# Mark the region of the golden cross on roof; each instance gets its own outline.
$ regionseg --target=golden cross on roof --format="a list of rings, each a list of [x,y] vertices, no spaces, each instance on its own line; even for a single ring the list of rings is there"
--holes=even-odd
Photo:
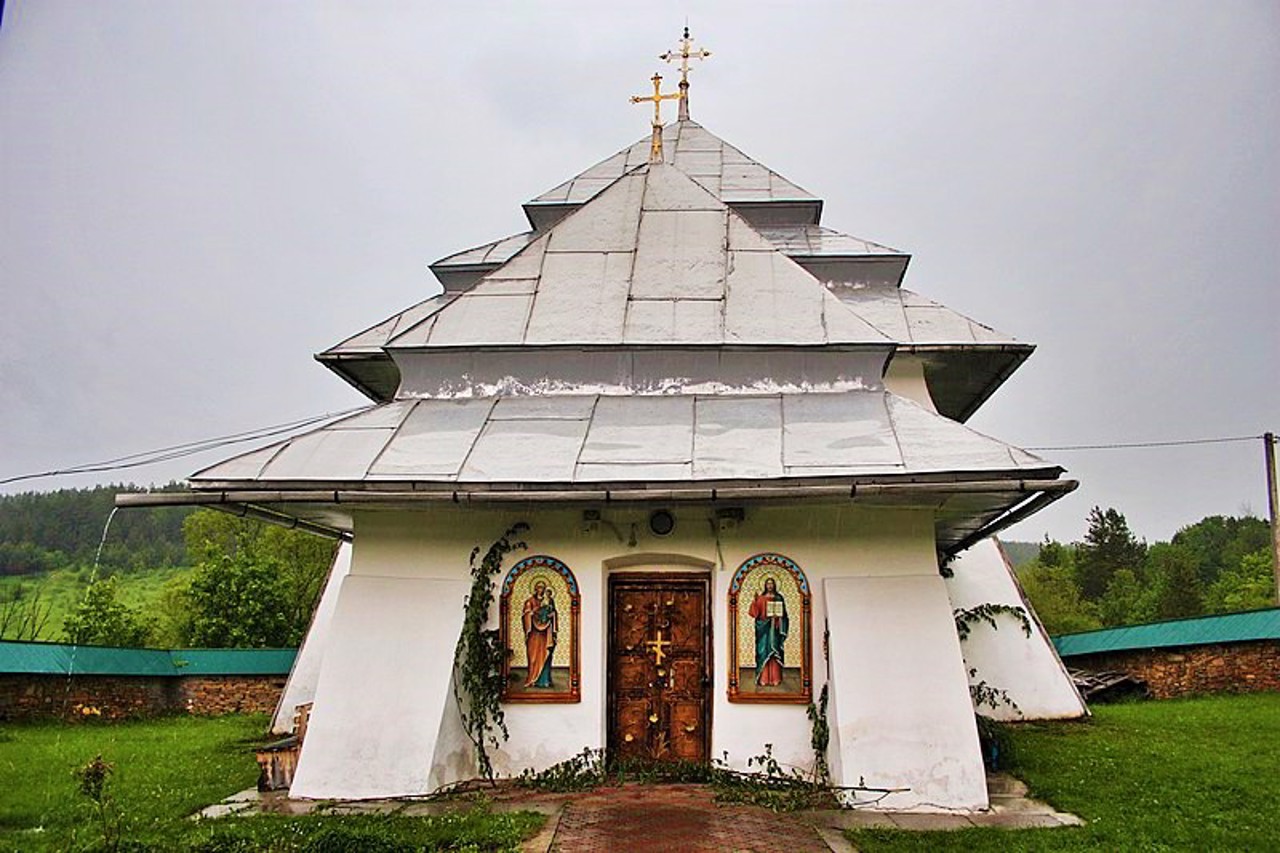
[[[653,83],[654,92],[652,96],[632,96],[629,100],[633,103],[652,101],[654,105],[654,115],[652,127],[652,138],[650,156],[650,162],[655,163],[663,161],[662,138],[661,103],[663,100],[682,99],[682,93],[661,93],[662,76],[655,73],[651,79]]]
[[[690,68],[689,63],[690,59],[702,60],[712,55],[710,51],[700,48],[695,51],[692,47],[692,41],[687,24],[684,28],[679,51],[668,51],[658,57],[664,61],[673,62],[678,58],[680,62],[681,81],[679,85],[680,93],[679,114],[678,118],[683,121],[689,119],[688,100],[688,75]]]

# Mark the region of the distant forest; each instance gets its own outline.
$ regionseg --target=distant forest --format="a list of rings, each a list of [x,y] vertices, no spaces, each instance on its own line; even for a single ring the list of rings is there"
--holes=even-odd
[[[1088,529],[1083,541],[1066,545],[1046,538],[1033,559],[1016,566],[1016,573],[1033,607],[1052,635],[1100,628],[1263,608],[1276,605],[1269,523],[1255,517],[1210,516],[1178,530],[1168,542],[1147,543],[1132,533],[1123,514],[1114,508],[1093,507],[1088,517]]]
[[[148,491],[138,486],[122,484],[40,493],[31,492],[0,497],[0,576],[37,574],[93,562],[117,493]],[[182,529],[184,520],[193,510],[187,507],[121,510],[112,521],[110,534],[102,550],[101,563],[114,571],[188,564]],[[172,483],[161,490],[178,490],[183,487]]]
[[[1041,543],[1015,541],[1011,541],[1001,538],[1000,541],[1012,565],[1017,568],[1034,560],[1039,556]]]

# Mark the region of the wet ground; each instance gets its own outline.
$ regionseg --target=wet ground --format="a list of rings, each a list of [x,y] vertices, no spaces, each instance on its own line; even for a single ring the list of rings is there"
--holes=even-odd
[[[663,851],[784,851],[788,853],[844,853],[855,850],[843,836],[844,828],[879,827],[913,830],[943,830],[982,826],[1011,829],[1079,825],[1080,819],[1027,797],[1025,785],[1010,776],[991,776],[988,781],[992,808],[986,812],[962,814],[895,813],[865,810],[818,810],[779,814],[758,806],[716,803],[714,788],[696,784],[632,784],[599,787],[588,791],[558,794],[504,785],[445,800],[377,800],[332,803],[289,799],[281,793],[246,791],[200,812],[205,818],[266,812],[289,814],[391,812],[408,816],[436,814],[468,807],[468,796],[479,797],[495,811],[530,810],[548,815],[543,831],[522,846],[527,853],[595,853],[600,850],[627,853],[659,853]]]

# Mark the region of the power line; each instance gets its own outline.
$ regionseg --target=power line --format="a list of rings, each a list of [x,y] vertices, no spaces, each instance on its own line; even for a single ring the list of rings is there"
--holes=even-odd
[[[289,422],[170,446],[100,461],[35,473],[31,473],[0,479],[0,485],[46,477],[123,470],[186,457],[223,447],[271,437],[290,432],[324,421],[363,411],[367,406],[360,406],[340,411],[315,415]]]
[[[1079,445],[1027,447],[1029,451],[1068,451],[1166,447],[1215,444],[1262,440],[1262,435],[1241,436],[1163,441]]]

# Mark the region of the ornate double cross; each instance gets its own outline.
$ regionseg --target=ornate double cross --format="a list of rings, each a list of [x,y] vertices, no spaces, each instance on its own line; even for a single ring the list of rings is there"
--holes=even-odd
[[[631,103],[654,102],[654,111],[650,159],[652,163],[661,162],[663,158],[662,138],[661,102],[665,100],[678,100],[678,118],[682,121],[689,119],[688,99],[690,60],[701,60],[711,56],[710,51],[700,48],[695,51],[692,47],[692,40],[687,25],[684,29],[679,49],[675,51],[669,50],[658,58],[668,62],[680,61],[679,69],[681,74],[678,93],[661,93],[661,75],[655,73],[651,79],[655,88],[652,96],[631,96]]]
[[[661,104],[662,100],[682,99],[682,93],[661,93],[662,76],[655,73],[651,79],[654,91],[652,96],[631,96],[631,104],[652,101],[654,105],[654,115],[652,125],[652,135],[650,155],[650,163],[663,162],[662,137]]]
[[[688,74],[690,70],[689,59],[704,60],[712,55],[710,51],[700,48],[695,51],[691,48],[693,40],[690,35],[688,26],[685,26],[679,50],[675,51],[669,50],[658,57],[664,61],[673,62],[679,58],[680,64],[681,79],[679,85],[680,93],[679,120],[689,120],[688,97]]]

